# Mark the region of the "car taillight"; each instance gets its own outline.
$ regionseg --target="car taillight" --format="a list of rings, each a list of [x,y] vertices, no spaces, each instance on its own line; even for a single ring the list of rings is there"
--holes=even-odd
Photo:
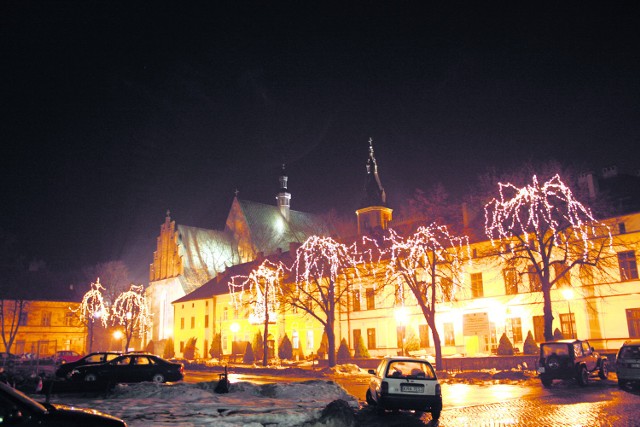
[[[388,394],[389,389],[389,385],[386,381],[382,381],[381,386],[381,394]]]
[[[183,374],[184,372],[184,366],[182,365],[180,365],[180,373]]]
[[[435,388],[435,392],[436,396],[440,396],[441,394],[441,385],[438,383],[437,383]]]

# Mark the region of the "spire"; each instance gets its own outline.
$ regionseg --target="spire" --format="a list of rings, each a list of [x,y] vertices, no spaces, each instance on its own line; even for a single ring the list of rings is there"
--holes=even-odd
[[[372,143],[372,138],[369,138],[369,156],[366,165],[367,175],[365,187],[365,197],[362,203],[363,207],[374,206],[386,206],[386,194],[379,177],[377,163],[374,155],[374,151]]]
[[[287,189],[288,182],[288,178],[285,171],[285,165],[283,162],[282,167],[282,171],[279,177],[279,181],[280,187],[278,194],[276,198],[279,210],[287,222],[289,221],[290,215],[290,205],[291,195]]]

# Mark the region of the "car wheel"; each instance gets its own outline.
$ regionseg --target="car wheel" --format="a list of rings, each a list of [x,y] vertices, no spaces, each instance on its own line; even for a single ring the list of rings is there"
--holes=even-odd
[[[84,375],[84,381],[89,382],[93,382],[97,381],[97,377],[96,374],[91,373]]]
[[[599,371],[599,378],[605,380],[608,378],[609,372],[608,362],[603,360],[601,363],[601,365]]]
[[[541,381],[542,385],[546,388],[550,388],[552,385],[553,380],[551,378],[545,377],[541,377]]]
[[[441,413],[441,410],[437,409],[439,410],[432,410],[431,413],[433,422],[434,421],[438,421],[440,417]]]
[[[366,401],[368,405],[374,406],[377,403],[373,400],[370,389],[369,388],[366,392]]]
[[[161,373],[157,373],[153,375],[152,380],[153,382],[160,383],[164,383],[165,381],[165,377]]]
[[[580,368],[578,377],[578,381],[579,385],[583,387],[588,385],[589,379],[589,374],[586,368],[584,366]]]

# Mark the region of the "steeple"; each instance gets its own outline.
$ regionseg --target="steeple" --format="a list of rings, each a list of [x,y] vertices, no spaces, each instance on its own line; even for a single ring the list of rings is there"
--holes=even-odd
[[[280,189],[276,198],[279,210],[285,219],[289,222],[290,214],[290,206],[291,194],[288,192],[287,187],[288,178],[285,171],[285,164],[282,164],[282,170],[281,174],[279,178]]]
[[[369,154],[366,165],[367,174],[365,185],[365,194],[360,205],[360,208],[356,211],[358,224],[358,234],[360,235],[378,229],[388,229],[388,224],[392,218],[392,210],[386,206],[386,194],[381,182],[378,172],[378,168],[374,153],[372,142],[372,138],[369,138]]]

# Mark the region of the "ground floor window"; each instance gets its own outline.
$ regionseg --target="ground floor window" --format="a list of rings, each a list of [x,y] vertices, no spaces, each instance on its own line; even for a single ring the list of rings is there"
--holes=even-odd
[[[406,326],[397,326],[397,346],[400,350],[404,348],[404,342],[406,339]]]
[[[368,328],[367,331],[367,348],[370,349],[375,349],[376,347],[376,335],[375,328]]]
[[[561,313],[560,316],[561,327],[561,331],[564,337],[569,338],[576,338],[576,331],[575,318],[573,313]]]
[[[425,348],[430,347],[430,342],[429,338],[430,330],[428,325],[426,324],[423,324],[419,325],[419,332],[420,346],[421,348]]]
[[[293,331],[292,332],[292,345],[293,349],[299,349],[300,344],[299,341],[299,336],[297,331],[295,330]]]
[[[444,323],[444,338],[445,346],[455,346],[455,340],[454,327],[453,323],[448,322],[450,323]]]
[[[522,333],[521,318],[511,318],[510,320],[509,318],[511,325],[511,334],[512,342],[514,343],[523,341]]]
[[[543,342],[545,341],[544,332],[544,316],[533,316],[533,318],[534,338],[536,342]]]
[[[628,324],[629,336],[631,338],[640,338],[640,308],[634,308],[630,309],[626,309],[626,315]]]
[[[313,350],[314,348],[314,337],[313,330],[307,330],[307,349],[309,350]]]

